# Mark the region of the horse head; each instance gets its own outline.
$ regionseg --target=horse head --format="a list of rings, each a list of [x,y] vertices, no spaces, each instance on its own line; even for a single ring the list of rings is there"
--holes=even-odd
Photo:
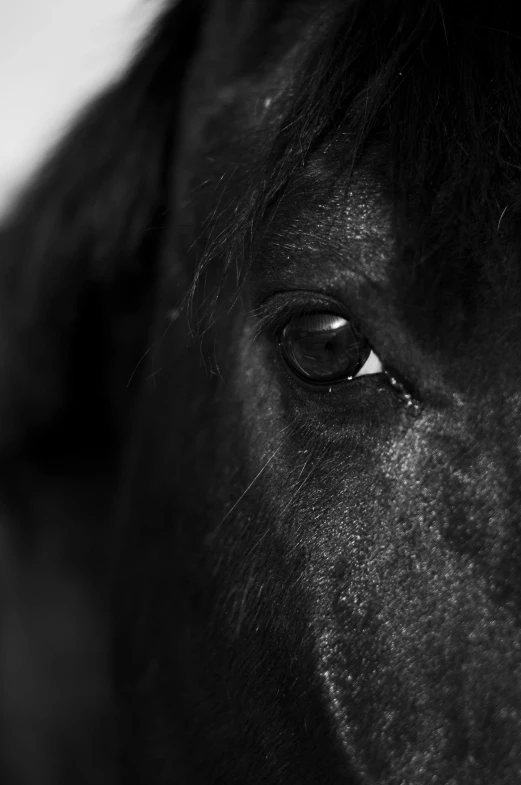
[[[110,125],[114,159],[107,175],[114,213],[96,211],[88,269],[110,320],[115,372],[105,347],[103,396],[96,385],[96,411],[125,413],[111,444],[119,466],[113,492],[117,509],[113,547],[115,679],[128,742],[124,746],[125,777],[142,782],[398,783],[514,783],[521,777],[521,573],[519,425],[520,414],[521,281],[518,250],[521,51],[510,4],[460,3],[217,0],[205,3],[181,2],[166,12],[141,57],[98,115],[100,139]],[[131,277],[135,299],[116,298]],[[120,140],[122,110],[128,121],[128,141]]]

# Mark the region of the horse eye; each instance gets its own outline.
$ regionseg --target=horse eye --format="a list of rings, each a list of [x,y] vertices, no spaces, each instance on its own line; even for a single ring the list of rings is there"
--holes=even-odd
[[[352,379],[357,376],[379,373],[383,370],[380,361],[366,340],[349,321],[340,316],[324,312],[312,312],[294,316],[283,329],[280,341],[282,355],[293,372],[298,376],[311,383],[325,384]]]

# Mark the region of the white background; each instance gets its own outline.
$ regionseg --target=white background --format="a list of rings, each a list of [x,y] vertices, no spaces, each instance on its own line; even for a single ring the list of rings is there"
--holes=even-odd
[[[136,47],[162,6],[164,0],[0,0],[0,219],[13,195],[30,176],[46,151],[63,132],[86,101],[108,84],[124,69]]]

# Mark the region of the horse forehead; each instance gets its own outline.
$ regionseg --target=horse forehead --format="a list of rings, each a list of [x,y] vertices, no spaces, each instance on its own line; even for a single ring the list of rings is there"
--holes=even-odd
[[[300,280],[312,282],[319,288],[328,285],[328,279],[332,280],[338,288],[354,286],[356,281],[383,286],[389,285],[395,261],[395,238],[392,215],[392,203],[385,180],[377,173],[369,155],[348,179],[335,173],[335,164],[330,162],[331,147],[326,155],[316,155],[301,173],[294,178],[269,218],[266,237],[271,250],[279,249],[278,274],[290,283]],[[341,142],[334,157],[337,161],[342,155]],[[262,269],[263,257],[261,253],[258,262]]]

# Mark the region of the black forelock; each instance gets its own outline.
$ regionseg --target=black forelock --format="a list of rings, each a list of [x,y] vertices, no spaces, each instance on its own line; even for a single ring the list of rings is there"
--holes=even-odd
[[[385,146],[388,178],[392,188],[399,238],[411,260],[411,268],[423,267],[430,256],[446,246],[452,249],[446,260],[453,262],[454,253],[482,260],[484,242],[495,244],[514,230],[520,209],[519,186],[521,135],[521,45],[514,3],[479,1],[475,3],[435,0],[357,0],[353,3],[342,3],[315,32],[314,39],[294,81],[288,82],[284,104],[287,108],[274,135],[271,129],[258,178],[247,194],[241,191],[241,204],[235,204],[228,229],[219,232],[220,241],[208,247],[198,274],[214,256],[225,257],[225,267],[236,266],[244,256],[250,239],[296,175],[331,138],[342,138],[343,154],[332,174],[332,187],[348,179],[375,139]],[[515,254],[503,254],[503,271],[496,279],[506,280],[504,264],[518,264]],[[477,274],[474,263],[469,275]]]

